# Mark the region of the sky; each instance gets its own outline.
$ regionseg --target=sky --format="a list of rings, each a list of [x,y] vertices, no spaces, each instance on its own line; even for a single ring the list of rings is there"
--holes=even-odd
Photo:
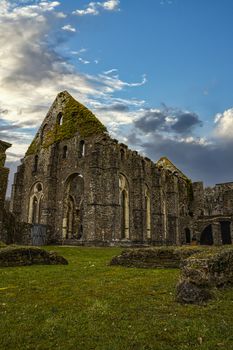
[[[60,91],[67,90],[76,99],[91,109],[108,128],[110,135],[155,161],[164,155],[168,158],[194,181],[203,181],[206,186],[224,182],[233,181],[233,47],[232,43],[233,33],[232,19],[233,0],[103,0],[90,2],[85,0],[35,1],[26,0],[16,1],[0,0],[0,139],[12,143],[12,147],[7,151],[7,166],[11,168],[10,183],[14,172],[56,96]]]

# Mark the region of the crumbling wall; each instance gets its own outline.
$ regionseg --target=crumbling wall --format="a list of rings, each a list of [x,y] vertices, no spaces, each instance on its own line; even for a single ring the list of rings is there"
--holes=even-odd
[[[66,91],[58,95],[43,122],[18,169],[14,182],[11,208],[18,221],[41,224],[51,227],[54,242],[77,241],[77,243],[130,244],[179,244],[186,243],[184,233],[186,228],[190,226],[190,203],[192,199],[192,188],[190,180],[175,167],[168,159],[164,159],[155,164],[150,159],[143,157],[136,152],[128,149],[127,145],[119,143],[108,135],[104,126],[90,111],[72,98]],[[127,212],[129,216],[125,235],[122,230],[123,215],[122,193],[119,188],[119,180],[122,175],[127,183]],[[83,194],[78,198],[79,190],[75,197],[69,187],[74,185],[72,179],[78,176],[82,177],[84,185]],[[37,206],[37,216],[33,216],[33,205]],[[40,187],[41,195],[37,196],[37,183]],[[70,223],[74,217],[76,223],[72,229]]]
[[[6,155],[5,153],[7,148],[9,148],[11,145],[8,143],[4,142],[0,140],[0,240],[2,240],[1,235],[3,223],[3,218],[4,214],[3,212],[4,210],[5,198],[7,187],[8,179],[9,169],[8,169],[4,167],[5,163]]]
[[[215,287],[221,287],[233,283],[233,247],[228,247],[226,248],[221,248],[205,249],[201,252],[193,255],[187,259],[183,261],[183,263],[180,280],[177,286],[177,300],[182,303],[201,303],[206,301],[215,296],[214,295],[213,291]]]
[[[131,248],[123,250],[121,254],[112,258],[110,265],[119,265],[127,267],[148,268],[179,268],[182,261],[188,257],[201,251],[201,247],[187,247],[183,248],[179,247],[163,247],[137,248]]]

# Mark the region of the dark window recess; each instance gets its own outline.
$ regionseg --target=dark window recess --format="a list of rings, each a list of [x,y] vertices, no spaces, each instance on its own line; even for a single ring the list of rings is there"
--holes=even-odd
[[[38,171],[38,165],[39,157],[37,154],[34,159],[34,162],[33,171],[36,172]]]
[[[79,143],[79,157],[84,157],[85,155],[85,143],[82,139]]]
[[[125,158],[125,153],[123,149],[121,149],[120,151],[121,157],[122,162]]]
[[[212,225],[209,225],[202,231],[200,239],[200,244],[203,245],[213,245],[213,238],[212,229]]]
[[[190,244],[191,242],[191,235],[190,230],[191,229],[187,228],[185,230],[185,240],[187,244]]]
[[[222,243],[223,245],[226,244],[232,244],[231,235],[231,223],[227,221],[222,221],[220,222],[221,232]]]
[[[65,146],[63,147],[63,151],[62,158],[65,159],[66,159],[68,154],[68,150],[67,146]]]

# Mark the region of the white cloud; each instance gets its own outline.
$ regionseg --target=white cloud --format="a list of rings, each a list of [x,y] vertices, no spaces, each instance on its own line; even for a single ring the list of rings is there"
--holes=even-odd
[[[117,73],[118,71],[119,70],[114,68],[106,71],[104,71],[104,74],[108,75],[113,73]]]
[[[73,10],[73,14],[81,16],[86,15],[98,15],[99,13],[98,8],[98,4],[94,2],[90,2],[87,7],[86,9],[82,10],[78,9],[74,11]]]
[[[222,139],[223,141],[226,140],[226,141],[233,140],[233,108],[232,108],[223,112],[222,114],[218,113],[215,117],[215,121],[216,127],[214,131],[215,136]]]
[[[99,5],[103,7],[105,10],[114,11],[118,10],[119,9],[120,1],[118,0],[108,0],[110,1],[106,1],[101,4],[99,2]]]
[[[90,64],[90,61],[86,60],[82,59],[84,58],[79,57],[78,59],[81,63],[87,65],[85,64]]]
[[[99,14],[101,10],[110,11],[118,11],[119,9],[120,1],[118,0],[107,0],[109,1],[99,2],[91,2],[87,5],[86,9],[80,10],[82,9],[78,9],[74,11],[73,10],[73,14],[81,16],[88,15],[97,15]]]
[[[64,26],[61,28],[65,31],[72,32],[76,32],[76,28],[73,27],[69,24]]]
[[[144,77],[140,82],[131,83],[124,81],[117,76],[107,76],[103,74],[96,75],[84,74],[76,70],[67,59],[58,54],[58,43],[51,41],[51,33],[61,30],[62,16],[57,16],[59,3],[55,1],[49,2],[37,2],[33,5],[29,4],[13,5],[10,1],[0,0],[0,44],[1,48],[0,55],[0,109],[9,111],[3,116],[5,121],[11,125],[17,123],[21,124],[21,129],[3,133],[9,142],[13,143],[10,153],[21,157],[32,139],[36,129],[41,123],[51,103],[59,91],[68,90],[79,101],[90,106],[92,102],[107,103],[112,103],[114,93],[121,90],[139,86],[145,83]],[[123,113],[109,111],[108,115],[100,114],[100,119],[107,125],[114,119],[117,124],[129,122],[134,116],[127,112],[127,119]],[[81,49],[76,55],[83,53],[87,49]],[[136,102],[133,99],[132,104],[133,109]],[[24,127],[30,124],[31,129]]]

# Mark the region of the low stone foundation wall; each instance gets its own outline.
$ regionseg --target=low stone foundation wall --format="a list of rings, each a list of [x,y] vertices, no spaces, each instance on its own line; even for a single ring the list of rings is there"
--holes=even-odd
[[[20,247],[8,246],[8,247],[0,249],[0,267],[5,267],[24,266],[37,264],[42,265],[42,264],[51,265],[55,265],[59,264],[66,265],[69,263],[67,261],[64,257],[60,256],[55,252],[48,252],[42,249],[33,247]]]
[[[155,247],[151,248],[139,248],[125,249],[120,255],[115,257],[111,260],[110,265],[120,265],[128,267],[151,268],[179,268],[182,260],[198,252],[202,251],[203,248],[199,247]]]
[[[213,297],[213,288],[224,286],[228,284],[233,284],[233,246],[229,247],[208,249],[194,255],[183,261],[180,280],[177,285],[176,296],[178,302],[185,303],[202,303]]]

